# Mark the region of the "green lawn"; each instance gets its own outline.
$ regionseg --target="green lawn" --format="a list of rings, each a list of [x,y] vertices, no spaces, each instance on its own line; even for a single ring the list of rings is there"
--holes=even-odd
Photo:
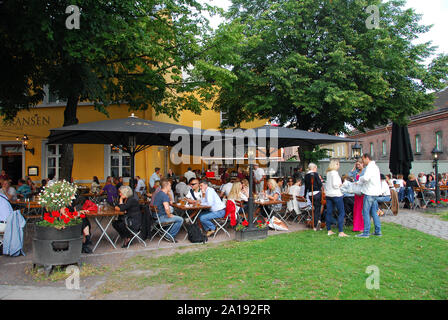
[[[428,213],[424,211],[422,211],[426,214],[428,214],[438,216],[441,220],[448,221],[448,209],[445,211],[443,211],[435,213],[434,212]]]
[[[317,232],[307,231],[271,236],[264,240],[240,243],[233,241],[221,244],[215,247],[193,252],[181,253],[166,257],[150,258],[139,256],[132,258],[125,263],[115,275],[115,284],[108,287],[120,289],[119,281],[123,281],[127,288],[139,289],[160,284],[171,284],[172,288],[189,292],[193,298],[204,299],[448,299],[448,241],[392,224],[383,224],[383,237],[370,237],[369,239],[349,238],[328,237],[325,231]],[[370,276],[366,271],[367,266],[378,266],[380,274],[380,290],[366,289],[366,279]],[[154,274],[137,276],[126,276],[126,270],[152,270]],[[350,235],[355,234],[347,230]]]

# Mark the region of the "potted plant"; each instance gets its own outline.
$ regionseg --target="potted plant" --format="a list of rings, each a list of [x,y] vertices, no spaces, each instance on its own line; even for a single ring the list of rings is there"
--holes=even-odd
[[[82,236],[81,232],[82,224],[82,220],[85,216],[75,211],[70,211],[68,208],[75,197],[77,186],[64,180],[56,182],[49,186],[46,186],[39,195],[39,204],[46,209],[42,221],[36,222],[33,240],[33,265],[43,265],[47,274],[51,272],[52,267],[56,265],[66,265],[74,263],[80,263],[80,259],[82,244]]]
[[[249,224],[247,220],[244,220],[236,226],[235,231],[235,240],[240,241],[246,241],[266,238],[268,233],[268,229],[269,221],[265,221],[263,217],[262,219],[257,219],[255,223],[253,228],[249,228]]]
[[[425,211],[429,213],[433,212],[435,213],[443,211],[448,211],[448,199],[441,198],[440,201],[430,200],[428,203]]]

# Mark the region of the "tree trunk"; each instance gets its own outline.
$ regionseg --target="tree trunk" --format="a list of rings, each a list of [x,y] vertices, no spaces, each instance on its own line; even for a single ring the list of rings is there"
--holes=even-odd
[[[308,164],[309,166],[310,161],[305,155],[305,151],[313,151],[313,146],[300,146],[298,149],[300,160],[300,165],[304,172],[308,171],[307,170]]]
[[[72,174],[73,163],[74,157],[73,148],[73,144],[62,144],[60,152],[61,153],[60,162],[60,166],[59,179],[65,179],[66,181],[70,181]],[[63,126],[66,126],[78,124],[77,113],[77,107],[79,99],[79,95],[71,95],[68,99],[66,107],[64,113],[64,122]]]

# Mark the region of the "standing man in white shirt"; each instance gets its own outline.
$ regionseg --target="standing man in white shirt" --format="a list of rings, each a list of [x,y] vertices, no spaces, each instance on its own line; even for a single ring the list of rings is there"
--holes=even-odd
[[[187,172],[186,171],[184,175],[187,180],[188,184],[191,181],[191,179],[196,178],[197,178],[195,173],[192,171],[191,167],[188,167],[188,171]]]
[[[154,187],[155,182],[158,180],[160,181],[161,180],[160,173],[160,168],[156,167],[155,170],[155,171],[151,176],[149,182],[150,189],[152,190]]]
[[[146,194],[146,188],[144,180],[139,177],[141,176],[136,176],[137,184],[134,191],[137,193],[139,193],[141,195]]]
[[[255,191],[257,194],[263,191],[264,189],[264,177],[265,173],[263,169],[259,167],[259,166],[256,162],[254,165],[254,175]]]
[[[364,196],[363,203],[363,209],[362,211],[364,223],[364,229],[363,233],[355,236],[361,238],[368,238],[370,235],[371,217],[373,218],[375,229],[374,236],[382,236],[380,220],[377,213],[378,207],[377,197],[381,194],[381,183],[380,170],[369,154],[363,154],[362,159],[365,168],[365,172],[363,176],[361,176],[358,183],[361,185],[361,191]]]

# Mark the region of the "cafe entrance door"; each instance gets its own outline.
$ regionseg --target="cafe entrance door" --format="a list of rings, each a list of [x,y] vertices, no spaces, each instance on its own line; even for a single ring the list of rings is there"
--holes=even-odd
[[[5,170],[7,175],[12,179],[12,184],[15,185],[18,183],[18,179],[22,178],[23,169],[22,164],[22,156],[23,158],[22,149],[22,144],[16,144],[6,145],[6,144],[1,146],[1,156],[2,170]]]

